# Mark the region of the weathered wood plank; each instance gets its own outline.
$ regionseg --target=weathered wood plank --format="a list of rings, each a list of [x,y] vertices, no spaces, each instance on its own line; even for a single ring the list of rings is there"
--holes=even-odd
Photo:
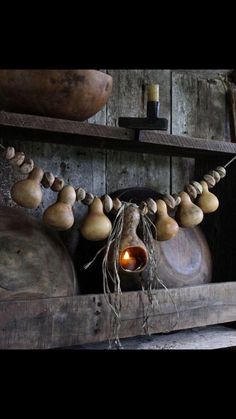
[[[231,70],[229,69],[187,69],[188,70],[181,69],[177,70],[176,68],[175,73],[179,73],[186,74],[186,73],[197,76],[199,78],[215,78],[219,76],[219,75],[224,76],[228,74]]]
[[[40,131],[51,132],[49,133],[75,134],[88,137],[103,138],[109,138],[113,139],[120,138],[127,138],[132,139],[134,138],[134,134],[133,130],[122,128],[117,129],[112,127],[106,127],[102,125],[90,124],[86,122],[73,121],[54,118],[22,114],[12,113],[0,111],[0,126],[26,129],[30,129]],[[55,143],[55,139],[53,138],[53,139]]]
[[[0,302],[0,345],[1,349],[17,348],[22,349],[37,348],[48,348],[77,345],[87,343],[107,340],[110,336],[111,311],[103,295],[91,295],[36,300]],[[152,308],[148,302],[148,297],[142,292],[128,292],[122,294],[122,308],[120,337],[128,337],[146,334],[143,327],[144,319],[149,307],[149,316],[148,325],[149,333],[160,333],[220,323],[233,322],[236,318],[236,282],[213,284],[191,287],[185,287],[180,289],[160,290],[156,292],[157,303]],[[178,310],[177,314],[173,301],[174,301]]]
[[[27,124],[28,115],[21,115],[21,119],[26,121],[21,126],[22,130],[8,131],[1,119],[1,111],[0,114],[0,125],[5,126],[1,130],[2,141],[6,146],[9,143],[7,138],[18,138],[20,143],[29,141],[41,143],[60,144],[73,145],[78,147],[82,146],[88,148],[93,147],[105,149],[118,149],[136,152],[185,156],[192,156],[203,155],[207,156],[222,155],[222,157],[227,157],[236,153],[236,146],[232,143],[220,141],[212,141],[201,138],[195,138],[185,135],[179,135],[171,134],[155,131],[140,131],[139,140],[134,140],[134,131],[123,128],[109,127],[93,124],[81,123],[75,128],[70,129],[66,127],[63,132],[65,135],[61,136],[59,129],[54,126],[50,135],[45,132],[38,132],[38,128],[32,129],[32,124]],[[10,127],[19,127],[14,117]],[[51,135],[58,130],[58,135]],[[74,121],[63,121],[69,124]],[[8,114],[10,119],[12,114]],[[129,158],[133,158],[133,153]],[[41,122],[38,126],[42,127]],[[43,117],[34,117],[37,119]],[[42,118],[47,120],[51,118]],[[80,152],[84,153],[84,150]]]
[[[145,117],[147,113],[147,84],[156,83],[160,85],[160,98],[161,102],[160,115],[170,120],[170,70],[112,70],[108,72],[113,78],[113,93],[107,104],[107,125],[118,126],[118,118],[122,116]],[[136,153],[124,152],[119,153],[111,151],[107,153],[107,193],[126,187],[153,187],[164,193],[169,192],[170,180],[170,176],[169,157],[151,155],[141,155]],[[146,148],[143,148],[144,153]]]
[[[174,332],[162,335],[142,336],[131,338],[124,338],[120,340],[123,349],[128,350],[204,350],[211,350],[227,348],[236,348],[236,330],[232,328],[223,326],[213,325],[215,326],[209,326]],[[68,349],[74,350],[85,349],[106,350],[109,348],[108,341],[72,347]]]
[[[224,86],[220,80],[216,79],[203,79],[198,77],[197,74],[185,73],[178,73],[172,72],[172,134],[184,134],[199,138],[203,138],[211,140],[224,140],[226,136],[225,128],[226,124],[225,103],[226,98]],[[194,172],[194,160],[173,158],[172,161],[172,185],[173,193],[183,189],[184,185],[193,180]]]

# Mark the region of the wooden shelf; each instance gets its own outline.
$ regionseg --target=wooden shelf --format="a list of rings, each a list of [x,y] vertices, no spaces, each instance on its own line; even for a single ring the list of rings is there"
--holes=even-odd
[[[156,154],[194,157],[201,156],[214,157],[218,155],[222,157],[229,158],[236,154],[236,144],[222,141],[198,139],[190,137],[174,135],[156,131],[140,131],[137,139],[137,135],[134,130],[117,127],[112,127],[100,125],[90,124],[86,122],[81,122],[51,118],[31,115],[25,115],[0,111],[0,127],[11,129],[15,128],[25,130],[43,132],[59,135],[41,136],[40,141],[55,143],[62,143],[80,146],[123,150]],[[33,138],[25,137],[25,140]]]
[[[95,342],[104,341],[109,338],[111,317],[111,311],[102,293],[95,295],[81,295],[77,296],[18,301],[0,301],[0,349],[33,349],[63,347]],[[122,303],[121,326],[119,333],[120,338],[147,334],[143,326],[146,309],[150,306],[148,325],[150,334],[166,332],[235,321],[236,317],[236,281],[227,283],[215,283],[190,287],[166,290],[157,290],[156,295],[159,304],[150,305],[147,295],[140,291],[134,292],[127,292],[122,294]],[[172,302],[175,302],[178,312]]]
[[[233,328],[220,325],[213,325],[173,332],[165,334],[155,334],[151,336],[142,336],[120,339],[123,349],[128,350],[207,350],[212,349],[210,350],[236,349],[236,330]],[[82,345],[63,348],[63,349],[76,350],[82,350],[86,349],[93,350],[107,350],[109,346],[108,341]]]
[[[103,341],[109,338],[110,324],[112,313],[104,298],[102,294],[19,301],[0,301],[0,349],[21,348],[47,348],[62,347]],[[222,163],[236,154],[236,144],[222,141],[213,141],[169,134],[155,131],[140,131],[137,139],[137,134],[134,130],[122,128],[90,124],[86,122],[81,122],[4,112],[0,110],[0,127],[4,133],[12,130],[23,131],[22,141],[36,141],[51,143],[67,144],[79,146],[123,150],[156,154],[193,157],[222,157]],[[157,291],[156,297],[159,303],[158,307],[150,308],[149,321],[149,334],[164,333],[176,330],[185,329],[235,321],[236,317],[236,282],[223,282],[199,286],[174,289]],[[142,292],[128,292],[122,294],[122,313],[120,333],[120,338],[142,335],[146,333],[143,327],[145,310],[149,307],[148,297]],[[172,301],[175,301],[178,311],[176,311]],[[208,160],[204,160],[204,164],[208,164]],[[225,278],[232,278],[231,274]]]

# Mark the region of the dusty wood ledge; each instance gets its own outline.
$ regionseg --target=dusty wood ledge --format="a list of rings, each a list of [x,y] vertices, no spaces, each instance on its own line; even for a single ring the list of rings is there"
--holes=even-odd
[[[103,295],[90,295],[34,300],[0,302],[0,349],[15,348],[44,348],[63,347],[107,340],[109,336],[111,314]],[[236,281],[175,289],[169,291],[175,302],[179,312],[179,318],[166,290],[158,290],[156,296],[160,304],[149,311],[149,329],[152,334],[234,321],[236,320]],[[120,337],[130,337],[144,334],[143,324],[145,311],[149,305],[147,297],[141,292],[128,292],[122,294],[122,317],[120,333]]]
[[[173,332],[168,334],[155,334],[151,336],[141,336],[121,339],[121,342],[123,349],[128,350],[185,350],[203,350],[236,349],[236,330],[232,328],[220,325],[213,325],[211,326],[207,326],[196,328]],[[109,341],[75,346],[66,349],[77,350],[84,349],[107,350],[109,347]]]
[[[174,135],[156,131],[140,131],[139,136],[139,141],[135,139],[135,130],[118,127],[112,127],[101,125],[90,124],[86,122],[82,122],[30,115],[19,114],[0,111],[0,127],[15,128],[45,132],[55,134],[64,134],[67,138],[54,135],[39,138],[42,142],[63,143],[74,145],[86,146],[141,152],[157,154],[196,157],[200,155],[203,156],[213,156],[217,155],[227,158],[236,154],[236,144],[222,141],[198,139],[190,137]]]

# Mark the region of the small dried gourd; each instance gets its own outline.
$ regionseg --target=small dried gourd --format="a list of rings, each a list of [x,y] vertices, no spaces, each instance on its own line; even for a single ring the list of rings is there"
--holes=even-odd
[[[209,192],[207,183],[205,181],[201,181],[201,183],[203,190],[201,197],[200,195],[196,203],[202,210],[205,213],[211,213],[217,210],[219,203],[218,199],[213,193]]]
[[[67,184],[58,195],[57,202],[47,208],[43,215],[43,219],[44,223],[57,230],[64,231],[69,229],[73,226],[74,222],[74,216],[72,207],[74,204],[76,199],[76,195],[75,191],[73,187]]]
[[[113,206],[113,202],[111,197],[110,196],[106,194],[103,198],[102,200],[103,204],[104,211],[107,213],[108,213],[112,210]]]
[[[80,227],[80,231],[83,237],[88,240],[92,241],[96,241],[105,240],[109,235],[112,229],[112,225],[110,220],[104,213],[103,208],[103,204],[100,198],[96,197],[88,208],[88,213],[82,222]]]
[[[162,199],[166,204],[169,208],[174,209],[176,204],[176,199],[172,196],[168,194],[167,194],[163,196]]]
[[[203,212],[199,206],[195,205],[191,200],[190,196],[185,192],[180,192],[181,202],[177,210],[175,218],[178,223],[180,227],[190,227],[190,228],[194,227],[199,224],[200,224],[203,219],[204,215]]]
[[[35,167],[29,175],[27,179],[19,181],[14,184],[11,189],[11,196],[14,202],[23,207],[31,209],[37,208],[40,204],[42,200],[42,192],[40,183],[43,177],[44,171],[39,167]]]
[[[175,237],[179,230],[179,227],[177,223],[173,218],[168,215],[166,202],[164,200],[160,199],[156,201],[157,207],[157,213],[155,225],[156,229],[156,239],[159,241],[165,241]]]

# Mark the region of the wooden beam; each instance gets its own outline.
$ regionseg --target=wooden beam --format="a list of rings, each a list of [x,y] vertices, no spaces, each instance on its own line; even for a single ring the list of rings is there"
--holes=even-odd
[[[35,348],[33,349],[63,347],[107,340],[110,335],[111,312],[102,293],[95,295],[84,295],[69,297],[21,301],[0,301],[0,349],[16,348],[23,349]],[[142,292],[128,292],[122,294],[122,309],[120,337],[128,337],[146,334],[143,327],[145,315],[149,315],[148,324],[149,334],[160,333],[221,323],[236,321],[236,281],[227,283],[209,284],[205,285],[167,290],[158,290],[155,295],[159,304],[151,308],[146,295]]]
[[[91,124],[84,122],[71,121],[38,116],[17,114],[0,111],[0,127],[13,128],[18,128],[26,130],[42,131],[61,134],[67,134],[66,138],[59,135],[53,135],[49,140],[48,135],[45,139],[41,136],[40,141],[55,143],[62,143],[90,147],[114,149],[119,149],[137,152],[157,154],[195,157],[198,156],[221,156],[226,159],[236,154],[236,144],[228,142],[199,139],[186,136],[173,135],[166,133],[154,131],[139,131],[139,139],[135,138],[135,131],[130,129]],[[33,140],[32,136],[25,136],[23,140]]]

